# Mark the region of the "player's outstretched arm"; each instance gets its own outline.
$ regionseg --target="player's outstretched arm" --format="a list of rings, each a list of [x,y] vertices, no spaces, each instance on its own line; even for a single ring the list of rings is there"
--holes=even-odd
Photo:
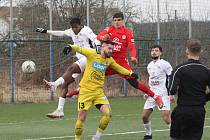
[[[67,44],[69,45],[65,46],[64,50],[63,48],[63,53],[64,55],[68,55],[71,51],[74,51],[84,55],[87,57],[93,55],[91,54],[96,53],[96,50],[94,49],[86,48],[82,48],[78,45]]]
[[[72,35],[68,34],[68,30],[62,31],[55,31],[49,30],[42,28],[38,28],[37,27],[36,32],[45,33],[55,36],[69,36],[72,37],[70,36]]]

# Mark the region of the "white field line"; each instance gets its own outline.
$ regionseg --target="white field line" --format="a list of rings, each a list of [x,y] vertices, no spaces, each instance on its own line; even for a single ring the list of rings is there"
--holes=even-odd
[[[141,133],[145,133],[145,131],[133,131],[129,132],[125,132],[117,133],[113,133],[103,134],[103,136],[109,136],[120,135],[135,134]],[[70,138],[74,138],[74,136],[59,136],[57,137],[50,137],[42,138],[28,139],[23,139],[26,140],[48,140],[57,139]],[[163,132],[171,130],[169,129],[156,129],[158,130],[153,130],[153,132]],[[204,128],[210,128],[210,126],[204,126]],[[94,135],[88,135],[88,137],[92,137]]]
[[[71,118],[69,119],[49,119],[37,121],[33,121],[21,122],[12,122],[4,123],[0,123],[0,126],[4,126],[15,125],[19,125],[27,123],[28,125],[28,123],[32,123],[47,122],[52,122],[61,121],[76,120],[76,118]],[[139,116],[139,114],[127,114],[125,115],[113,115],[113,117],[117,117],[120,118],[118,117],[125,118],[126,118],[130,116]],[[87,117],[90,118],[98,118],[101,116],[93,116],[91,117]],[[163,119],[161,117],[159,118],[151,118],[154,119]],[[204,119],[209,120],[210,118],[206,118]]]

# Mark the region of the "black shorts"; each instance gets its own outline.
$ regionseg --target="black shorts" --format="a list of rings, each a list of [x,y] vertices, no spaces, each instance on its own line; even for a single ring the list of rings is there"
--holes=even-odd
[[[171,115],[171,124],[170,135],[173,139],[174,138],[182,140],[201,140],[201,139],[203,132],[204,123],[205,117],[205,109],[204,107],[192,106],[185,107],[181,106],[182,107],[178,106],[177,108],[176,106]]]

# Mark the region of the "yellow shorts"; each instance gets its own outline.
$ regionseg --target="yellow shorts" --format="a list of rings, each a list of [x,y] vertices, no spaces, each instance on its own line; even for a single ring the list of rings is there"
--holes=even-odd
[[[107,98],[104,94],[88,93],[80,93],[78,99],[78,111],[86,110],[90,110],[89,109],[92,105],[93,103],[93,105],[100,104],[109,104],[109,102]]]

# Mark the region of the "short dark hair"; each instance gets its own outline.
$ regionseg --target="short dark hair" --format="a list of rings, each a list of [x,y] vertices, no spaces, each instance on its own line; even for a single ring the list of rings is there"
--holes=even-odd
[[[197,39],[191,39],[187,40],[186,46],[190,53],[191,52],[192,54],[196,54],[195,55],[200,53],[201,51],[201,42]]]
[[[114,14],[113,17],[114,18],[120,18],[124,19],[124,16],[122,12],[118,12]]]
[[[102,40],[100,41],[102,45],[104,43],[114,45],[114,44],[115,43],[110,40],[105,40],[107,41]]]
[[[70,22],[71,27],[74,23],[75,24],[81,25],[81,19],[78,17],[72,17],[70,21]]]
[[[158,48],[159,48],[160,52],[162,52],[163,51],[161,46],[159,45],[152,45],[151,49]]]

